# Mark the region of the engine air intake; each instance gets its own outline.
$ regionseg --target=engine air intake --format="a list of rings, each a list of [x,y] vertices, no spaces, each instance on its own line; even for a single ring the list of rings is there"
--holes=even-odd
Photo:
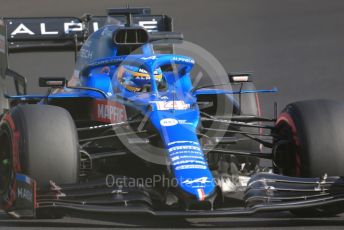
[[[125,28],[121,29],[118,29],[114,34],[113,40],[116,45],[138,45],[142,44],[147,43],[149,39],[148,32],[145,30],[141,28]]]

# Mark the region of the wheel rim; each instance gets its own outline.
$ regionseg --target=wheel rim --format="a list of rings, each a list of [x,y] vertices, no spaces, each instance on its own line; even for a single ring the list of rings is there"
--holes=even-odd
[[[301,151],[299,138],[298,140],[296,127],[293,121],[288,114],[282,113],[276,124],[276,133],[279,138],[277,141],[275,140],[276,144],[277,142],[283,143],[275,148],[275,160],[280,169],[282,169],[278,172],[288,176],[294,176],[298,177],[301,176],[301,158],[300,151]]]

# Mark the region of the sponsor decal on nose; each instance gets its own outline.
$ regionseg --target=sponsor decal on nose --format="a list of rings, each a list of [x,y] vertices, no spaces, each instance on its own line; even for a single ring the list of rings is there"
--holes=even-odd
[[[160,122],[161,126],[173,126],[178,124],[178,121],[176,119],[170,118],[165,118],[167,119],[162,119]]]

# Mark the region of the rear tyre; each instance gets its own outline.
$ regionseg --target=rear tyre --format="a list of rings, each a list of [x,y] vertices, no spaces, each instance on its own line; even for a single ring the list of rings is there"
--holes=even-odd
[[[239,98],[240,102],[240,115],[250,115],[260,117],[261,115],[260,106],[258,97],[258,93],[247,93],[245,94],[241,94]],[[248,140],[241,141],[236,144],[235,149],[240,150],[244,150],[250,152],[261,152],[260,144],[256,141],[251,139],[246,139]],[[248,169],[253,170],[259,165],[260,160],[256,157],[240,157],[242,162],[247,164]],[[250,82],[245,82],[242,87],[242,90],[246,90],[248,91],[252,90],[256,90],[254,83]],[[254,133],[260,133],[260,128],[242,127],[240,131],[244,131]]]
[[[1,81],[3,81],[3,78],[2,80],[0,75],[0,119],[2,115],[3,114],[5,109],[8,109],[9,105],[8,107],[8,100],[4,97],[5,91],[4,92],[5,83]]]
[[[236,97],[229,95],[222,94],[218,95],[202,95],[198,96],[198,102],[212,102],[212,107],[201,108],[201,112],[208,114],[215,117],[224,117],[228,120],[232,115],[236,116],[245,115],[256,116],[260,116],[260,107],[257,93],[246,93]],[[225,149],[252,152],[261,152],[260,144],[256,141],[236,134],[226,133],[218,131],[208,131],[205,135],[212,137],[232,137],[237,135],[241,140],[234,144],[224,144],[220,147]],[[256,170],[259,165],[259,158],[253,157],[236,156],[235,159],[231,157],[228,161],[233,161],[233,159],[239,168],[243,164],[245,164],[245,170],[249,173]],[[218,129],[222,130],[230,128],[221,123],[211,123],[204,127],[207,128]],[[217,169],[219,157],[214,154],[211,154],[212,159],[208,159],[211,168]],[[251,82],[247,82],[242,84],[241,90],[255,90],[255,85]],[[240,131],[256,133],[260,132],[260,129],[248,127],[241,127]]]
[[[283,110],[278,119],[276,125],[276,134],[282,138],[279,140],[275,140],[275,154],[274,158],[275,172],[289,176],[304,177],[322,177],[325,173],[329,176],[344,176],[344,166],[343,168],[344,156],[343,152],[344,146],[344,125],[342,117],[344,113],[344,104],[338,102],[327,100],[312,100],[308,101],[302,101],[290,104]],[[344,211],[344,208],[340,208],[331,206],[313,209],[303,209],[292,211],[295,215],[302,216],[332,216]],[[288,151],[288,155],[284,154]]]

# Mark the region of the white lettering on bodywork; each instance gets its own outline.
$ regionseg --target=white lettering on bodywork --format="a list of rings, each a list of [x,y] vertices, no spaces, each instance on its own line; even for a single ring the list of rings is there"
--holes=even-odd
[[[58,31],[48,31],[47,32],[45,23],[41,23],[40,26],[42,36],[43,35],[57,35],[58,33]]]
[[[145,28],[148,32],[158,32],[158,22],[154,19],[150,21],[139,21],[139,26],[141,26]]]
[[[34,32],[33,32],[27,27],[22,23],[11,33],[11,35],[12,37],[18,34],[22,34],[35,35]]]

